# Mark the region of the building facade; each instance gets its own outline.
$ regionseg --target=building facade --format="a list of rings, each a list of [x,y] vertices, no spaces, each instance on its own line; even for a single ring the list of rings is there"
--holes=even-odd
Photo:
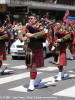
[[[74,17],[75,9],[75,0],[0,0],[0,5],[1,5],[5,4],[7,8],[5,8],[7,9],[3,12],[0,11],[0,13],[9,14],[10,14],[12,20],[13,19],[17,20],[18,19],[23,21],[24,23],[27,16],[27,14],[31,12],[36,12],[34,13],[40,14],[41,12],[42,17],[46,12],[50,12],[50,14],[58,19],[60,19],[64,16],[65,10],[66,12],[67,8]]]

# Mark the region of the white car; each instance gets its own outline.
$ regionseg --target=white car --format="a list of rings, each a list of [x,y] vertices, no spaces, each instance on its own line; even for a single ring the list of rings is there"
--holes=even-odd
[[[10,51],[12,58],[12,59],[16,59],[18,57],[24,57],[24,49],[23,51],[24,42],[20,42],[20,40],[18,39],[11,45],[10,50]],[[45,59],[47,55],[48,54],[50,53],[49,49],[49,45],[47,40],[43,43],[43,48],[44,52],[43,53]]]

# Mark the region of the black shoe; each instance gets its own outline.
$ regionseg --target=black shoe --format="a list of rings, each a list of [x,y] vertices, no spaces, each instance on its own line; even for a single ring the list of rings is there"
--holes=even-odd
[[[1,72],[1,76],[2,75],[6,74],[3,72],[5,71]]]

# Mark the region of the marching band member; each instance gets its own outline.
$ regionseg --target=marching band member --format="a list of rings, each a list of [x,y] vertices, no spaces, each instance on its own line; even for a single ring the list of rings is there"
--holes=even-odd
[[[74,54],[75,54],[75,30],[72,31],[74,32],[72,32],[69,34],[68,34],[65,36],[59,39],[58,38],[56,42],[59,42],[57,43],[61,42],[62,42],[62,43],[67,41],[68,39],[70,41],[71,45],[70,44],[71,48],[71,53]],[[67,42],[67,44],[68,44],[68,43]]]
[[[57,55],[58,55],[56,59],[56,65],[57,65],[59,70],[56,80],[62,80],[63,77],[64,79],[64,70],[63,66],[66,66],[67,62],[66,57],[66,46],[67,48],[66,43],[57,44],[57,42],[56,41],[61,38],[65,36],[66,34],[63,29],[62,26],[62,22],[58,21],[56,24],[57,28],[55,33],[54,34],[54,41],[55,39],[54,44],[55,49],[54,50]]]
[[[69,10],[67,10],[64,17],[63,18],[63,22],[65,23],[66,33],[69,34],[73,33],[73,28],[72,27],[73,25],[71,24],[75,24],[74,22],[75,18],[75,17],[68,16],[70,15],[70,14]],[[74,41],[70,43],[69,42],[67,46],[70,54],[70,57],[69,57],[72,61],[74,58],[73,59],[73,54],[72,50],[73,52],[75,47],[74,46]],[[68,55],[67,54],[67,56],[68,56]]]
[[[1,74],[4,74],[4,70],[8,67],[2,67],[2,61],[5,60],[6,60],[6,47],[5,42],[8,41],[9,37],[7,33],[6,33],[2,27],[1,22],[0,25],[0,68],[1,72],[0,70]]]
[[[26,27],[25,32],[21,33],[19,33],[19,38],[20,40],[25,42],[28,38],[28,41],[27,50],[24,51],[26,51],[25,55],[26,53],[26,62],[27,68],[30,72],[30,81],[28,89],[28,91],[31,91],[35,89],[35,85],[38,85],[40,81],[40,80],[37,75],[37,68],[42,67],[44,66],[44,62],[43,51],[43,45],[42,44],[45,39],[45,32],[43,30],[43,26],[42,26],[37,22],[36,15],[33,14],[29,16],[29,23]]]

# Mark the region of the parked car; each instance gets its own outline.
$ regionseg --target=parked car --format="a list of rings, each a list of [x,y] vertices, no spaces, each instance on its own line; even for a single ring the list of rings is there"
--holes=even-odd
[[[23,51],[24,42],[20,42],[20,40],[18,39],[11,45],[10,50],[10,51],[12,58],[12,59],[16,59],[18,57],[24,57],[24,49]],[[44,49],[43,54],[45,59],[47,55],[47,54],[51,53],[49,51],[49,45],[47,39],[43,44],[43,51]]]

